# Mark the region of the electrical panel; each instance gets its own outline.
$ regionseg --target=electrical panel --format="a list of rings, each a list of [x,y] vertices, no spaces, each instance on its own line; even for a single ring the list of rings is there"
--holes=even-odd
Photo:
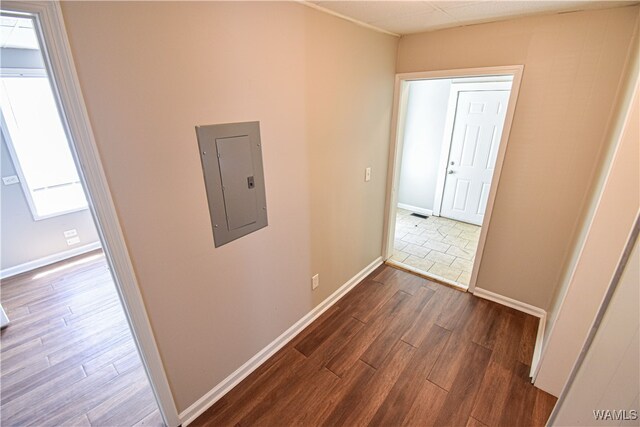
[[[267,212],[259,126],[259,122],[238,123],[197,126],[196,130],[213,231],[215,248],[267,226]]]

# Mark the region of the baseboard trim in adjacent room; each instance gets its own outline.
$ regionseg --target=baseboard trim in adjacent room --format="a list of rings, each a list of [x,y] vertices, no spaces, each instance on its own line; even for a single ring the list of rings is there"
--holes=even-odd
[[[0,279],[4,279],[23,273],[42,267],[80,255],[102,248],[101,242],[98,241],[93,243],[71,249],[48,256],[12,267],[0,270]]]
[[[398,203],[397,206],[398,208],[408,210],[412,212],[417,213],[424,215],[431,216],[433,215],[433,211],[429,209],[422,208],[414,206],[401,203]]]
[[[493,292],[480,288],[476,287],[473,293],[475,296],[492,301],[539,318],[539,322],[531,365],[530,376],[534,380],[537,369],[540,359],[543,346],[544,333],[546,322],[547,312],[540,308]]]
[[[382,257],[379,257],[359,272],[317,306],[288,329],[256,354],[221,382],[185,410],[178,415],[183,427],[188,425],[260,366],[301,332],[310,324],[338,301],[343,296],[378,267],[382,264]]]

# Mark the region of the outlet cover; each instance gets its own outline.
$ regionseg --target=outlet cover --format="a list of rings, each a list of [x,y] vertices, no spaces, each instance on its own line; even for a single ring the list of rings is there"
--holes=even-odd
[[[14,175],[10,176],[7,176],[2,178],[4,185],[8,185],[15,184],[19,182],[19,180],[18,176]]]
[[[315,290],[319,285],[319,274],[317,274],[312,277],[312,290]]]
[[[74,245],[80,243],[80,241],[79,237],[73,237],[68,239],[67,240],[67,245],[72,246],[70,245]]]

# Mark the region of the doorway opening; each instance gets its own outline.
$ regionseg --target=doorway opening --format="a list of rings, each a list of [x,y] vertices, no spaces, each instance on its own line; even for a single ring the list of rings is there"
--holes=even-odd
[[[387,236],[384,257],[387,263],[437,281],[463,289],[474,289],[505,151],[523,66],[478,69],[404,74],[397,76],[392,142],[386,227]]]
[[[2,209],[1,224],[2,235],[1,278],[0,386],[2,398],[0,405],[1,423],[8,425],[132,425],[137,423],[163,425],[163,420],[102,248],[99,231],[94,222],[73,152],[66,119],[57,96],[58,90],[51,74],[39,22],[35,15],[4,10],[0,11],[0,28],[2,35],[0,74],[0,142],[3,180],[0,193]]]

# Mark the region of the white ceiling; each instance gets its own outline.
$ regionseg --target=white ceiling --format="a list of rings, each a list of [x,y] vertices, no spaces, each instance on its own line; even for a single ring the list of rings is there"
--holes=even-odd
[[[397,35],[402,35],[477,23],[501,20],[527,15],[560,12],[589,9],[617,7],[637,3],[637,1],[548,1],[543,0],[515,1],[506,0],[498,1],[477,0],[473,1],[367,1],[313,1],[307,2],[321,9],[334,13]]]
[[[33,28],[33,21],[28,18],[20,18],[5,16],[0,16],[0,47],[5,48],[16,48],[39,49],[39,46],[36,34]]]

